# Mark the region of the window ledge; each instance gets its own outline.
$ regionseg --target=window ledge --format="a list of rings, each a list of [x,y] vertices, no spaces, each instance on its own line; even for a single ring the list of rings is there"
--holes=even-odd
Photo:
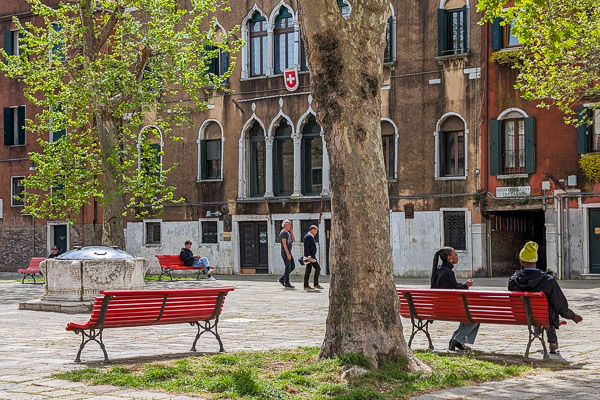
[[[443,65],[444,61],[456,60],[461,59],[467,59],[469,55],[469,53],[460,53],[456,54],[447,55],[439,56],[434,57],[437,61],[439,65]]]
[[[460,180],[466,180],[467,178],[466,174],[465,176],[449,176],[439,177],[435,177],[435,180],[440,181]]]
[[[223,182],[223,178],[218,178],[214,179],[197,179],[196,182],[198,183],[202,183],[219,182]]]
[[[523,45],[519,45],[517,46],[507,47],[496,50],[498,52],[509,52],[522,49],[525,47]]]
[[[499,180],[505,179],[524,178],[528,178],[529,176],[529,175],[525,173],[520,173],[522,174],[508,174],[496,175],[496,179]]]
[[[148,248],[158,248],[162,246],[162,243],[145,243],[144,246]]]
[[[240,82],[250,81],[255,80],[273,78],[282,78],[283,74],[281,73],[277,73],[279,74],[265,75],[256,76],[245,78],[240,78]],[[311,71],[305,70],[297,70],[298,74],[301,75],[307,74]]]
[[[16,145],[10,145],[7,147],[14,148],[21,148],[26,147],[26,144],[18,144]]]
[[[397,178],[387,178],[387,182],[390,183],[397,183]]]
[[[198,247],[203,246],[217,246],[219,245],[218,241],[217,243],[205,243],[201,242],[198,246]]]

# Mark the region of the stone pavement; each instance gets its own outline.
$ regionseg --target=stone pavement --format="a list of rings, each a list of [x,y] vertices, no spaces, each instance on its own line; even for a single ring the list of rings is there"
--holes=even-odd
[[[198,399],[202,396],[176,395],[160,392],[126,389],[109,386],[93,386],[54,379],[51,375],[56,372],[86,366],[98,366],[103,358],[100,348],[92,342],[84,350],[81,365],[73,363],[81,338],[63,329],[69,321],[87,320],[89,316],[18,310],[18,302],[40,297],[43,286],[1,280],[0,288],[0,399]],[[257,350],[320,345],[323,338],[328,303],[327,282],[323,291],[284,290],[276,281],[276,277],[228,276],[210,284],[234,286],[236,290],[227,296],[219,328],[226,350]],[[469,399],[508,398],[531,399],[600,398],[600,344],[597,340],[600,324],[598,313],[600,281],[573,281],[561,283],[573,309],[583,315],[585,321],[577,326],[571,322],[559,330],[562,358],[572,363],[573,368],[558,372],[545,372],[532,376],[437,392],[418,397],[422,399]],[[182,324],[151,327],[107,330],[104,337],[109,356],[114,362],[134,363],[187,356],[196,329]],[[526,327],[482,325],[475,348],[480,351],[522,355],[527,342]],[[435,322],[431,329],[435,347],[444,352],[455,323]],[[147,288],[183,288],[209,285],[206,281],[179,281],[175,282],[148,282]],[[506,279],[475,279],[476,287],[503,290]],[[219,350],[215,338],[202,336],[197,346],[200,351],[213,352]],[[403,279],[396,282],[401,285],[427,287],[426,279]],[[417,335],[413,347],[426,349],[425,335]],[[534,344],[532,358],[541,359],[541,347]],[[403,320],[406,334],[410,334],[410,321]],[[295,282],[297,288],[302,282]]]

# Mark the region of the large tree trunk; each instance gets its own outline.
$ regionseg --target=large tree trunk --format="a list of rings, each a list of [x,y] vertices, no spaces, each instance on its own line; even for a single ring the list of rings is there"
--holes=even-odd
[[[318,1],[300,0],[300,20],[310,68],[313,96],[317,104],[317,118],[323,128],[331,165],[330,171],[332,215],[330,302],[325,338],[320,351],[321,358],[350,352],[364,354],[376,368],[380,360],[408,357],[411,370],[428,370],[427,366],[419,362],[408,347],[404,338],[399,313],[399,302],[394,285],[392,252],[390,240],[389,203],[380,132],[381,100],[380,96],[387,10],[387,0],[356,0],[352,2],[352,13],[348,19],[343,18],[335,0]]]
[[[125,203],[123,195],[123,183],[120,178],[122,174],[117,170],[117,166],[120,162],[119,141],[119,123],[110,115],[110,111],[106,110],[96,115],[100,143],[104,190],[102,244],[106,246],[117,246],[121,249],[125,250],[124,223],[123,213],[125,210]]]

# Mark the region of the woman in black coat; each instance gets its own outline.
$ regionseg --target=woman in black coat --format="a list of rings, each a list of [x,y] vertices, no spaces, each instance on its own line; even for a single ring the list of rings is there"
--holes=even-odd
[[[453,270],[454,265],[459,261],[454,248],[446,247],[437,251],[434,256],[433,261],[431,284],[431,289],[458,289],[465,290],[472,286],[473,282],[471,279],[463,283],[458,283]],[[456,330],[453,334],[449,344],[449,350],[471,350],[464,343],[472,344],[475,340],[480,324],[474,323],[461,322]],[[438,264],[441,259],[442,263]]]

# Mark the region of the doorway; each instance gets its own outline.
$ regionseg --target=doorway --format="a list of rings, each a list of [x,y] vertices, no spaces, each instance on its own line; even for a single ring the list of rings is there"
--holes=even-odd
[[[242,274],[268,274],[268,249],[267,222],[239,222],[241,242],[240,240],[240,262]]]
[[[59,250],[59,254],[65,253],[68,249],[68,228],[67,224],[49,224],[48,245],[48,253],[52,246],[57,246]]]
[[[331,222],[330,218],[325,220],[325,224],[326,250],[326,274],[330,276],[330,256],[329,258],[330,252],[331,230]]]
[[[600,274],[600,209],[589,209],[589,246],[590,268],[590,273],[595,274]]]
[[[519,252],[527,241],[533,241],[538,244],[538,255],[537,268],[543,270],[547,270],[546,249],[545,215],[542,210],[513,211],[497,212],[490,215],[492,276],[496,277],[501,276],[509,276],[521,268],[519,261]]]

